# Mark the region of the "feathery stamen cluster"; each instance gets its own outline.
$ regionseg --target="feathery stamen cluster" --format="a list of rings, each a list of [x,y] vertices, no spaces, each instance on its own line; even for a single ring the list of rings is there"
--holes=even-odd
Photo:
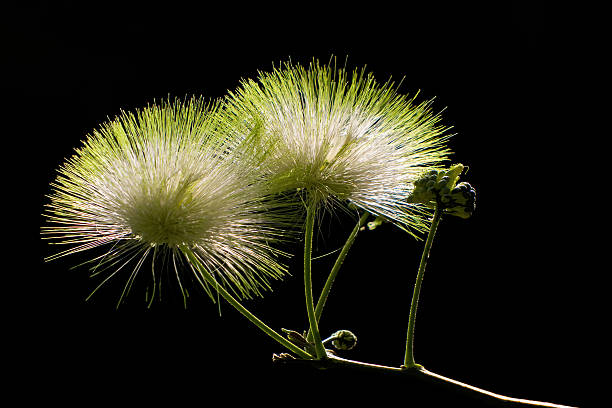
[[[134,266],[123,293],[127,293],[144,260],[152,254],[154,259],[162,255],[174,269],[182,289],[177,264],[189,264],[180,248],[189,247],[208,270],[240,296],[249,297],[269,287],[269,278],[280,278],[286,270],[276,261],[280,252],[269,245],[287,236],[286,224],[292,221],[278,202],[269,199],[268,190],[258,171],[264,150],[255,133],[241,140],[228,138],[222,123],[215,120],[216,106],[204,103],[200,98],[184,102],[165,103],[145,108],[135,113],[124,113],[92,133],[81,148],[60,169],[46,214],[49,224],[43,228],[43,234],[58,243],[70,244],[70,248],[51,257],[51,259],[107,244],[113,244],[107,253],[98,259],[97,269],[114,269],[109,277],[118,273],[131,262]],[[212,294],[195,268],[191,265],[195,278]]]
[[[385,217],[408,231],[424,229],[423,217],[417,205],[407,203],[406,199],[413,187],[413,182],[423,169],[439,165],[447,156],[445,128],[439,125],[439,115],[432,114],[431,101],[416,104],[414,100],[398,93],[391,83],[379,84],[362,70],[349,75],[346,71],[314,63],[308,68],[288,64],[282,69],[259,74],[258,80],[243,80],[239,89],[229,95],[225,101],[224,114],[231,118],[244,118],[239,133],[247,134],[255,128],[261,129],[266,139],[273,141],[274,149],[263,165],[279,191],[306,190],[313,201],[327,203],[347,200],[376,215]]]
[[[89,135],[83,146],[61,167],[45,214],[49,222],[41,232],[54,241],[71,247],[48,258],[52,259],[109,244],[108,252],[93,260],[97,272],[112,270],[107,280],[133,265],[123,294],[128,292],[145,261],[151,256],[154,283],[156,279],[155,260],[159,258],[175,272],[182,290],[179,266],[187,266],[212,298],[212,292],[185,252],[187,247],[214,276],[241,297],[250,297],[269,287],[269,280],[282,277],[286,269],[276,261],[283,253],[271,245],[288,238],[301,206],[294,201],[296,191],[305,192],[309,202],[333,207],[340,202],[353,204],[412,233],[426,229],[423,205],[408,200],[417,179],[424,169],[437,168],[448,156],[446,128],[440,125],[440,115],[432,113],[432,101],[419,102],[399,93],[392,83],[379,84],[364,70],[349,72],[313,62],[308,68],[286,64],[283,69],[260,73],[257,80],[245,80],[219,104],[205,104],[201,99],[150,106],[135,113],[123,113]]]

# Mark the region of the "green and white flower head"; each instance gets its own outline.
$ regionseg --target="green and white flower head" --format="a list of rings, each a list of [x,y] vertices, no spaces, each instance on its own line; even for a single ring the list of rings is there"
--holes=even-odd
[[[350,74],[345,70],[312,62],[308,68],[288,63],[280,69],[260,73],[257,80],[244,80],[236,91],[231,93],[225,101],[224,114],[241,122],[243,126],[238,132],[246,135],[259,127],[265,138],[274,141],[275,146],[264,165],[279,191],[306,191],[310,200],[327,205],[347,201],[395,223],[408,231],[424,229],[421,207],[407,202],[406,198],[413,188],[413,182],[423,169],[438,166],[448,155],[446,129],[439,124],[440,116],[431,112],[432,100],[416,104],[414,99],[399,93],[392,83],[379,84],[364,70],[357,70]]]
[[[160,277],[155,268],[165,263],[165,271],[176,275],[180,288],[184,290],[182,270],[187,269],[214,299],[211,290],[185,253],[187,247],[222,285],[226,285],[241,298],[261,294],[261,289],[268,289],[270,280],[282,277],[286,269],[276,260],[281,253],[270,245],[284,239],[286,234],[284,224],[289,221],[281,205],[269,199],[267,186],[260,181],[259,166],[266,153],[255,133],[239,140],[228,138],[222,123],[215,120],[216,104],[205,103],[201,98],[187,101],[170,101],[147,107],[134,113],[123,113],[90,134],[84,144],[59,170],[45,215],[49,222],[41,232],[56,243],[70,245],[68,249],[49,258],[53,259],[104,245],[108,246],[107,252],[93,260],[96,272],[107,271],[109,276],[103,282],[118,274],[128,277],[121,299],[127,294],[147,257],[152,257],[151,273],[155,289]]]

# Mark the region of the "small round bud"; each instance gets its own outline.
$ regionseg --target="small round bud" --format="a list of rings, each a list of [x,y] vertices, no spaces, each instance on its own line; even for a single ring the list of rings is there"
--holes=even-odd
[[[447,176],[443,176],[436,184],[435,187],[436,189],[441,190],[444,188],[446,188],[450,180],[451,179]]]
[[[447,213],[453,215],[463,218],[469,218],[475,210],[476,202],[476,193],[474,188],[467,182],[462,182],[454,188],[450,194],[446,210]]]
[[[338,350],[349,350],[355,347],[357,343],[357,336],[350,331],[346,330],[339,330],[332,335],[332,345]]]
[[[367,223],[367,226],[369,230],[374,230],[385,222],[385,218],[383,217],[378,216],[375,220]]]

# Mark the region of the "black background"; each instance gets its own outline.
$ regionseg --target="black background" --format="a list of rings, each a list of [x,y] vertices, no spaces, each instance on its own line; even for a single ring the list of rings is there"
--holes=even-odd
[[[147,310],[143,294],[135,291],[119,310],[114,310],[123,282],[109,285],[87,302],[85,298],[98,283],[88,277],[87,268],[68,269],[87,257],[43,262],[54,250],[39,239],[43,208],[55,170],[90,131],[115,114],[170,96],[202,95],[216,99],[237,86],[240,80],[288,59],[306,64],[316,57],[325,63],[333,56],[350,67],[366,66],[381,81],[404,78],[400,90],[412,94],[420,90],[421,100],[436,97],[435,109],[444,110],[445,123],[453,127],[453,160],[470,166],[466,178],[478,191],[477,211],[471,220],[444,218],[434,244],[421,295],[415,343],[417,360],[430,370],[505,395],[567,404],[582,405],[585,391],[579,384],[585,375],[576,369],[585,353],[582,272],[593,266],[589,256],[587,226],[592,216],[572,200],[581,181],[588,147],[568,130],[576,111],[567,104],[581,104],[573,54],[577,48],[571,13],[559,15],[558,10],[529,6],[422,6],[367,3],[340,5],[289,2],[276,6],[227,4],[193,7],[171,2],[163,6],[102,3],[85,7],[74,2],[57,2],[18,7],[3,16],[3,90],[7,104],[5,126],[7,228],[15,245],[8,248],[4,258],[19,261],[5,266],[4,313],[15,348],[6,353],[16,360],[12,377],[25,400],[35,398],[68,402],[107,401],[180,403],[194,397],[197,404],[211,403],[218,392],[230,401],[270,401],[283,405],[308,399],[307,390],[325,390],[327,401],[375,396],[390,402],[441,395],[438,389],[409,386],[346,374],[347,382],[325,372],[284,369],[271,364],[271,353],[284,351],[224,302],[218,306],[196,292],[184,309],[178,292],[169,291],[164,301]],[[390,226],[360,234],[336,282],[321,323],[323,336],[343,327],[359,335],[358,347],[342,356],[396,367],[402,363],[409,304],[422,244]],[[289,279],[275,283],[273,292],[246,305],[274,328],[304,329],[306,324],[300,269],[300,249],[297,245]],[[354,221],[341,217],[324,219],[314,250],[319,255],[340,247]],[[315,290],[322,287],[332,256],[314,262]]]

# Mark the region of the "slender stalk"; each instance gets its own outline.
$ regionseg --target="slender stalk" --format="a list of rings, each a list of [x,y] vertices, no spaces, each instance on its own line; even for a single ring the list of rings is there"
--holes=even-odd
[[[268,326],[255,316],[232,296],[230,293],[217,283],[213,276],[204,267],[190,248],[184,247],[182,250],[197,269],[205,280],[218,291],[220,295],[238,311],[265,333],[282,345],[300,357],[306,359],[310,359],[314,357],[295,345]]]
[[[330,273],[317,303],[315,310],[315,315],[318,323],[320,321],[321,315],[332,286],[335,279],[345,258],[355,239],[360,229],[366,222],[370,214],[366,211],[360,218],[357,224],[352,231],[344,245]]]
[[[323,288],[317,303],[315,310],[315,316],[317,320],[317,323],[320,322],[322,312],[336,277],[357,235],[361,227],[364,226],[370,214],[369,212],[365,212],[360,218],[358,222],[352,231],[340,252]],[[312,334],[309,330],[307,337],[307,340],[312,341]]]
[[[409,321],[407,333],[406,352],[405,351],[404,367],[409,368],[417,367],[419,365],[415,363],[413,351],[414,333],[416,315],[420,291],[427,262],[435,234],[442,215],[442,210],[437,206],[436,206],[430,228],[421,258],[412,298],[409,317]]]
[[[314,223],[317,204],[314,202],[308,203],[305,227],[304,252],[304,284],[306,307],[310,327],[310,331],[314,343],[317,359],[324,359],[327,355],[325,349],[322,343],[318,327],[318,322],[315,315],[314,303],[312,291],[311,269],[312,257],[312,246]]]

